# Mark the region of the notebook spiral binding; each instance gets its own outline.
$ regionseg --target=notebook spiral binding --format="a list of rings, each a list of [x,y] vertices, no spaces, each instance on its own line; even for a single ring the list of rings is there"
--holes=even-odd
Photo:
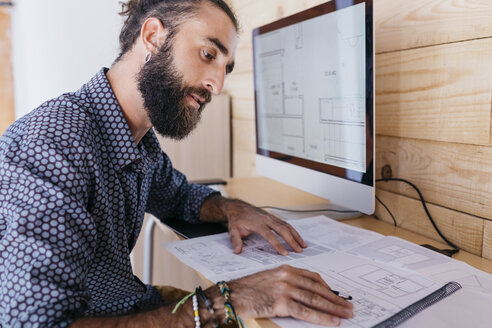
[[[430,306],[438,302],[462,288],[460,284],[456,282],[450,282],[445,285],[439,289],[420,300],[405,308],[391,317],[384,321],[372,327],[374,328],[392,328],[397,326],[425,309]]]

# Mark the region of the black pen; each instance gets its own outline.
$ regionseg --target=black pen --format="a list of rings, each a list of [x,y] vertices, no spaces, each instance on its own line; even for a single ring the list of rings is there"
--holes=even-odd
[[[346,300],[352,300],[352,296],[345,294],[345,293],[333,290],[331,290],[334,294]]]

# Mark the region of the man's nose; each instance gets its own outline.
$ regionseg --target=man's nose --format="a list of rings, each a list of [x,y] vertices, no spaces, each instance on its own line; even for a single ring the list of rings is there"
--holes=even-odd
[[[225,69],[220,69],[222,70],[214,70],[208,77],[204,79],[203,83],[204,87],[208,90],[213,94],[216,95],[220,94],[223,88],[225,77]]]

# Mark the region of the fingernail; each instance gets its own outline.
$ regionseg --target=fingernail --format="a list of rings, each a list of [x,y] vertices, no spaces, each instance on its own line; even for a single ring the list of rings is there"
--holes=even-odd
[[[348,310],[344,310],[344,313],[347,318],[352,318],[353,316],[353,311],[351,310],[346,309]]]
[[[340,319],[338,318],[332,318],[331,322],[333,322],[331,323],[337,326],[340,325]]]

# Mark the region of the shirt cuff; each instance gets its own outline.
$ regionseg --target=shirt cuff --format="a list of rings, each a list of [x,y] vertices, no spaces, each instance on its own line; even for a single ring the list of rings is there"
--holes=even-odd
[[[220,194],[219,192],[205,185],[191,183],[190,186],[188,199],[189,203],[186,207],[184,218],[187,222],[195,224],[197,223],[201,223],[200,218],[200,211],[203,204],[206,198],[213,194]]]

